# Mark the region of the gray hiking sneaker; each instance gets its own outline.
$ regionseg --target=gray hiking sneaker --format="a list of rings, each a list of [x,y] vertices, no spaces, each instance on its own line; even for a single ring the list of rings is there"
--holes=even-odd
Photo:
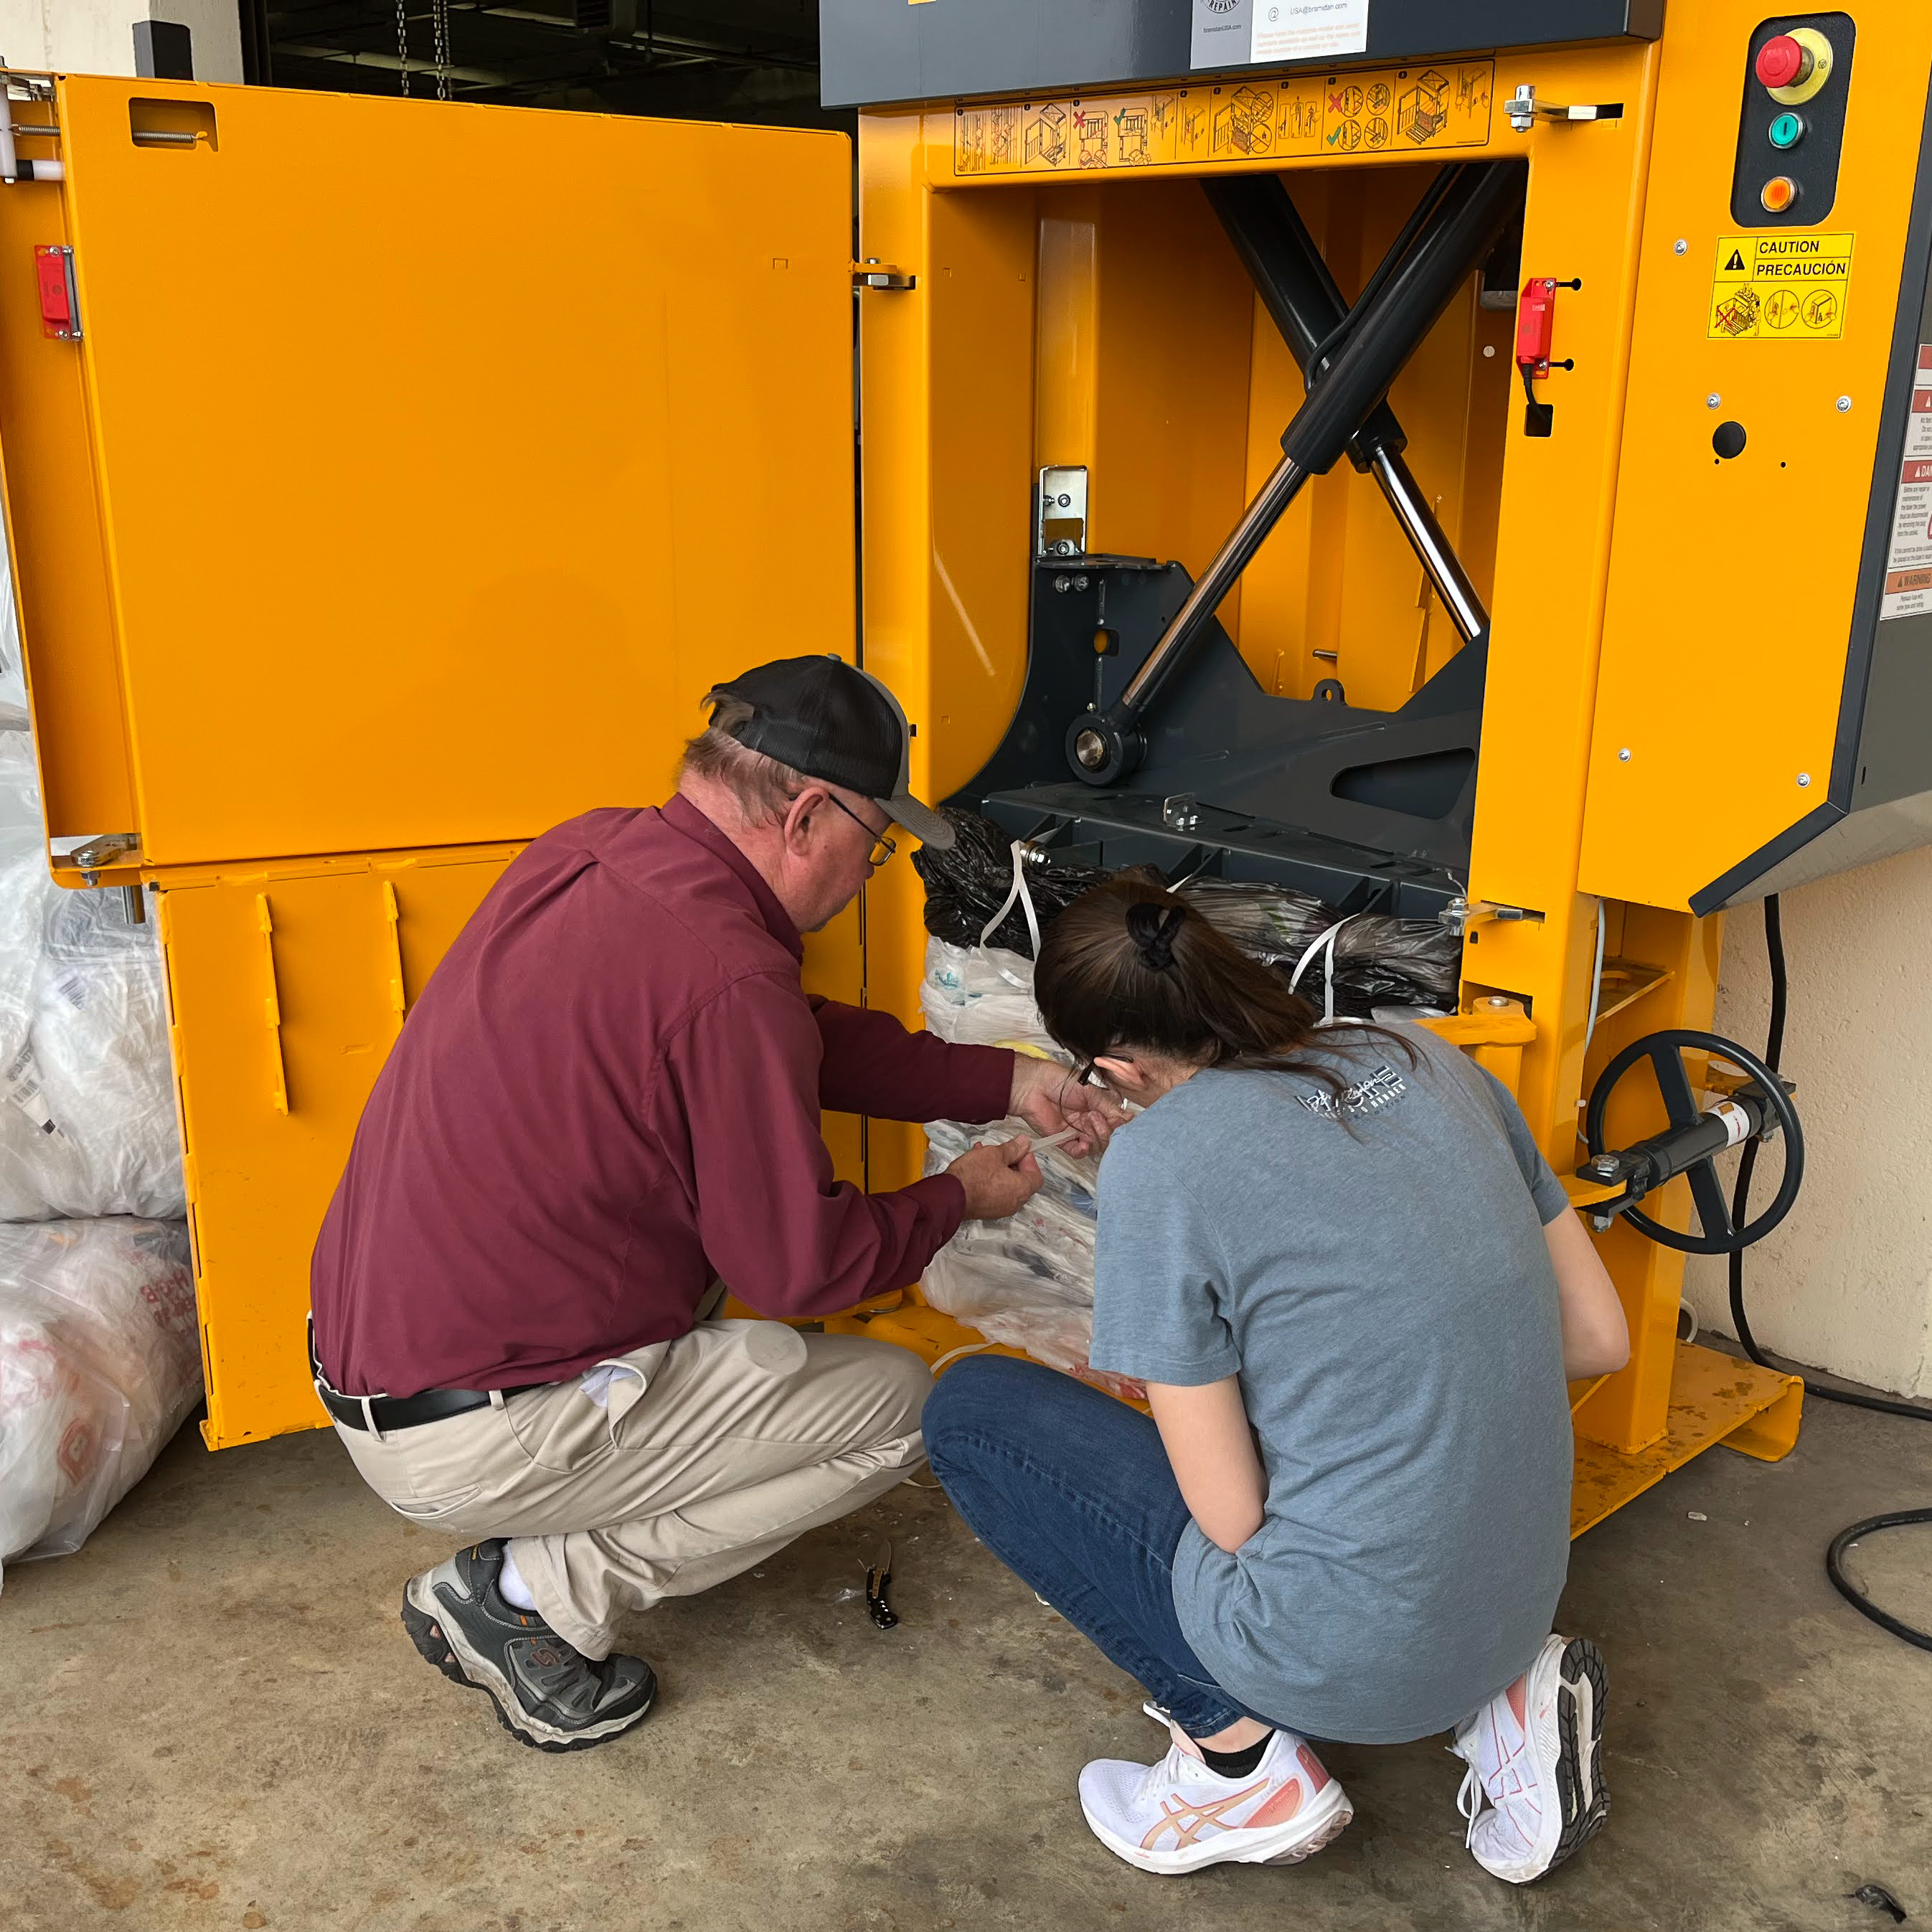
[[[657,1689],[653,1671],[642,1658],[620,1654],[597,1662],[586,1658],[536,1616],[514,1609],[496,1588],[505,1547],[500,1538],[459,1550],[450,1559],[411,1579],[404,1592],[401,1619],[418,1652],[453,1682],[489,1693],[500,1722],[522,1742],[554,1753],[585,1748],[614,1738],[641,1722],[650,1708]]]

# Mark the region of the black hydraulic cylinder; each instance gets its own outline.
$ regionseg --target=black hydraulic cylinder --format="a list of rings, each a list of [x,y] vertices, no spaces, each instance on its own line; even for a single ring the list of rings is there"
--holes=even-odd
[[[1323,344],[1333,340],[1348,315],[1348,305],[1280,176],[1237,174],[1203,182],[1203,189],[1296,362],[1313,380],[1309,365]],[[1346,452],[1357,470],[1372,472],[1449,615],[1466,642],[1487,630],[1488,616],[1483,602],[1402,458],[1408,440],[1386,398],[1382,400],[1348,442]]]
[[[1731,1096],[1727,1104],[1743,1114],[1744,1131],[1735,1131],[1718,1109],[1706,1109],[1694,1123],[1672,1127],[1627,1148],[1593,1157],[1580,1172],[1586,1180],[1628,1184],[1631,1203],[1742,1142],[1762,1137],[1774,1118],[1762,1094],[1748,1085]]]
[[[1329,470],[1460,286],[1485,259],[1522,197],[1527,173],[1523,164],[1462,164],[1435,215],[1316,383],[1281,439],[1285,458],[1312,475]]]
[[[1316,350],[1346,318],[1348,306],[1280,177],[1270,175],[1234,175],[1203,181],[1202,188],[1298,366],[1314,380],[1308,365]],[[1406,436],[1385,400],[1378,404],[1348,443],[1348,453],[1358,470],[1366,471],[1378,449],[1400,455],[1406,447]]]
[[[1073,770],[1090,783],[1113,783],[1139,762],[1138,721],[1182,664],[1216,608],[1308,477],[1330,470],[1456,292],[1484,260],[1522,200],[1527,174],[1523,163],[1460,164],[1434,212],[1314,385],[1282,438],[1282,458],[1148,658],[1105,714],[1073,720],[1066,742]]]

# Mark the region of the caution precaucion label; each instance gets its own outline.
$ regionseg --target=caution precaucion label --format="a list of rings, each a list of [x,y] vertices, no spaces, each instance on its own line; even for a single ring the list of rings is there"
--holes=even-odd
[[[1846,234],[1788,233],[1720,237],[1716,253],[1708,333],[1712,340],[1837,340],[1843,333],[1855,237]]]
[[[1881,621],[1932,613],[1932,343],[1919,346],[1881,606]]]

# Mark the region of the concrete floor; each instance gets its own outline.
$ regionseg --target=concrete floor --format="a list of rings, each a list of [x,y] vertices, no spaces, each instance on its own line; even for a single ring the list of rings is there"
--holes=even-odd
[[[1459,1768],[1435,1743],[1329,1754],[1358,1807],[1354,1828],[1308,1865],[1158,1880],[1120,1865],[1086,1834],[1072,1793],[1087,1756],[1157,1754],[1135,1688],[981,1551],[934,1492],[906,1488],[707,1598],[665,1606],[635,1629],[664,1682],[659,1708],[637,1734],[604,1749],[557,1759],[522,1748],[416,1656],[395,1616],[400,1582],[443,1549],[364,1493],[332,1436],[302,1436],[209,1457],[190,1428],[79,1556],[9,1570],[0,1606],[0,1923],[14,1932],[232,1928],[326,1932],[797,1932],[1166,1926],[1180,1910],[1219,1928],[1629,1928],[1883,1932],[1890,1919],[1846,1895],[1873,1880],[1932,1920],[1932,1660],[1856,1618],[1828,1588],[1820,1562],[1829,1533],[1856,1516],[1932,1500],[1932,1430],[1814,1404],[1798,1450],[1776,1468],[1714,1450],[1594,1532],[1576,1549],[1564,1622],[1601,1642],[1612,1669],[1611,1822],[1600,1840],[1542,1886],[1518,1892],[1486,1878],[1466,1856],[1454,1804]],[[1901,1531],[1859,1558],[1868,1580],[1901,1612],[1932,1624],[1932,1532]],[[881,1531],[896,1540],[901,1628],[878,1632],[852,1592]]]

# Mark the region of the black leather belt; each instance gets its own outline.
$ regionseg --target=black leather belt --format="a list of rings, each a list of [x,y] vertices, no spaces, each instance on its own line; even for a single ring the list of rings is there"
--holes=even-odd
[[[382,1434],[432,1422],[490,1405],[492,1397],[489,1392],[463,1389],[430,1389],[402,1399],[382,1396],[364,1399],[346,1396],[333,1389],[316,1358],[311,1321],[309,1329],[309,1360],[319,1398],[336,1421],[345,1426]]]
[[[378,1435],[417,1426],[489,1406],[492,1397],[486,1392],[454,1389],[432,1389],[406,1398],[374,1397],[364,1400],[342,1395],[319,1383],[317,1392],[328,1411],[338,1423],[361,1430],[371,1426]]]

